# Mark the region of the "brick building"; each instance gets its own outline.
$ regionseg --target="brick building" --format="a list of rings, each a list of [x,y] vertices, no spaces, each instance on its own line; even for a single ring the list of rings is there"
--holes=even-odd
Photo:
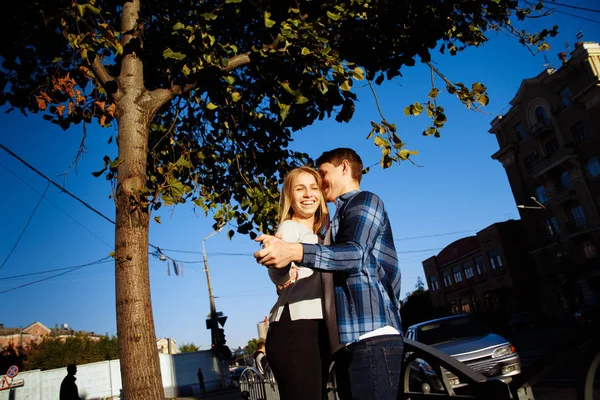
[[[558,54],[563,64],[557,69],[546,69],[534,78],[524,80],[510,104],[510,111],[492,120],[490,132],[495,134],[500,148],[492,157],[500,162],[505,169],[526,231],[528,247],[537,269],[535,284],[540,286],[543,311],[548,315],[571,314],[575,309],[595,305],[600,288],[600,266],[598,256],[600,245],[600,44],[578,42],[570,56],[565,53]]]
[[[490,312],[506,314],[518,311],[532,311],[536,309],[536,294],[530,283],[531,275],[533,271],[525,245],[524,234],[521,221],[510,220],[491,225],[471,236],[459,239],[445,247],[439,254],[422,262],[433,307],[444,307],[453,314],[457,313]]]

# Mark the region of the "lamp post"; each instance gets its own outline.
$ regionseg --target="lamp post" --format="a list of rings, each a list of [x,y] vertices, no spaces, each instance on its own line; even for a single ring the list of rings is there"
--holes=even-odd
[[[220,228],[212,232],[208,235],[202,240],[202,247],[204,267],[206,275],[209,295],[210,307],[210,313],[211,319],[216,318],[216,311],[210,276],[209,269],[206,252],[205,247],[205,241],[223,229],[223,225]]]

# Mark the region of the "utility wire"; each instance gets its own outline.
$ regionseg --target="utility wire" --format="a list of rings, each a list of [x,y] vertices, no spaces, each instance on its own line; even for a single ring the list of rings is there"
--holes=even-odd
[[[45,198],[46,202],[47,202],[56,208],[78,225],[86,231],[108,247],[112,250],[113,246],[109,244],[97,235],[92,231],[86,227],[65,211],[55,203],[50,200],[49,198]],[[26,181],[5,165],[0,162],[0,166],[4,168],[16,178],[18,179],[32,190],[37,193],[41,195],[42,193],[40,192]]]
[[[575,9],[592,12],[599,13],[600,13],[600,9],[593,9],[582,7],[565,4],[560,3],[558,2],[552,1],[550,4],[559,6],[564,7]]]
[[[56,187],[82,204],[89,209],[109,222],[115,225],[115,222],[87,203],[75,195],[70,192],[65,188],[54,181],[32,166],[16,154],[6,147],[0,143],[0,148],[2,149],[15,158]]]
[[[402,241],[418,239],[435,237],[451,235],[465,233],[477,231],[478,230],[472,229],[474,230],[468,230],[449,232],[426,235],[422,236],[408,237],[396,239],[393,241]]]
[[[81,266],[70,266],[72,267],[67,267],[54,269],[46,270],[30,273],[5,277],[0,278],[0,281],[9,280],[32,276],[41,275],[53,272],[69,270],[80,267]],[[99,261],[96,263],[100,264],[109,263],[113,261],[105,258],[104,261]]]
[[[4,268],[8,260],[9,260],[20,241],[22,237],[27,229],[35,213],[45,196],[50,186],[49,182],[44,191],[33,210],[30,215],[23,229],[17,239],[6,258],[0,266],[0,269]]]
[[[44,278],[34,281],[21,285],[2,291],[0,291],[0,294],[3,294],[9,292],[29,286],[49,280],[75,271],[85,267],[98,264],[112,257],[108,256],[98,260],[92,262],[73,267],[66,271]]]

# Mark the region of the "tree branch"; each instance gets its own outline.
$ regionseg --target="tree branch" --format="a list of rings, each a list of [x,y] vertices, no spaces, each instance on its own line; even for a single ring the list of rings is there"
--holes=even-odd
[[[113,81],[114,79],[107,71],[101,61],[99,56],[95,54],[94,60],[91,66],[95,74],[100,80],[100,81],[103,85],[110,81]]]

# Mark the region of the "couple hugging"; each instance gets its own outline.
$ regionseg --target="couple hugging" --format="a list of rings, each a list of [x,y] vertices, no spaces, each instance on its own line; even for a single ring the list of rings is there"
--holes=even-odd
[[[399,383],[403,353],[403,341],[400,313],[400,272],[390,223],[382,201],[376,194],[360,190],[363,163],[353,149],[339,148],[324,153],[317,160],[317,171],[308,167],[298,167],[285,175],[280,202],[280,223],[275,236],[262,234],[255,240],[262,243],[262,249],[254,253],[257,262],[269,268],[269,276],[277,286],[279,297],[271,312],[266,345],[267,358],[279,387],[281,399],[324,399],[330,361],[335,361],[335,371],[338,394],[341,399],[397,399],[399,392]],[[326,201],[335,203],[336,211],[330,222]]]

